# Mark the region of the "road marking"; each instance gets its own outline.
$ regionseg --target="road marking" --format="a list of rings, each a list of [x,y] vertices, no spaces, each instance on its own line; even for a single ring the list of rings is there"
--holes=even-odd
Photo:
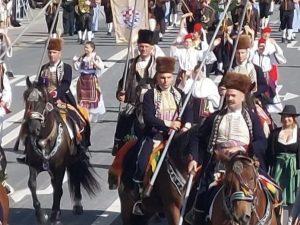
[[[26,86],[26,79],[16,84],[15,86]],[[34,81],[36,76],[37,75],[26,75],[29,76],[31,81]]]
[[[24,111],[24,109],[22,110],[8,118],[3,121],[3,130],[9,127],[15,123],[16,122],[22,121],[21,120],[23,117],[25,109]]]
[[[31,193],[29,188],[26,188],[16,191],[10,195],[10,196],[14,202],[15,203],[17,203],[24,199],[27,196],[31,196]],[[38,190],[37,189],[37,194],[40,195],[49,195],[53,193],[53,189],[51,184],[49,184],[46,188]],[[67,173],[65,173],[63,181],[63,183],[67,182],[68,178]]]
[[[120,201],[118,197],[100,216],[91,224],[94,225],[110,225],[120,214],[121,210]]]
[[[2,141],[2,145],[5,146],[18,137],[20,131],[21,125],[20,125],[14,129],[4,136],[3,135]]]
[[[25,77],[27,75],[14,75],[14,78],[10,80],[10,83],[11,85],[17,82]]]

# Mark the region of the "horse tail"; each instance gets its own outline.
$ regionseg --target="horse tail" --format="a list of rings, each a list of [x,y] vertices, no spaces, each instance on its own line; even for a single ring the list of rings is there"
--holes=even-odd
[[[69,178],[69,189],[72,197],[75,193],[77,188],[79,188],[81,184],[82,186],[86,191],[90,197],[94,197],[96,194],[100,189],[100,185],[98,181],[96,179],[97,174],[96,173],[89,161],[90,160],[85,160],[79,159],[74,163],[68,166],[67,169],[68,174]]]

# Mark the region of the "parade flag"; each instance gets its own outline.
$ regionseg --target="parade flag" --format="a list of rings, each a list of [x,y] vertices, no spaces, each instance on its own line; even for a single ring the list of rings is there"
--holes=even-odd
[[[111,5],[113,16],[113,20],[115,29],[116,41],[118,43],[129,43],[131,29],[133,29],[132,38],[132,42],[136,42],[139,29],[148,29],[148,0],[111,0]],[[136,3],[136,9],[135,6],[135,1]],[[133,20],[134,17],[134,22]]]

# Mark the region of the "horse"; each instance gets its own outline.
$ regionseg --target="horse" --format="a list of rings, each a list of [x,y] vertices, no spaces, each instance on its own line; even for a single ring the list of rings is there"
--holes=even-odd
[[[215,196],[210,209],[211,225],[233,224],[246,225],[254,225],[258,224],[271,225],[275,225],[280,224],[276,215],[274,206],[269,192],[261,183],[259,179],[259,172],[258,174],[259,163],[255,160],[241,154],[237,154],[225,163],[225,176],[223,180],[223,184],[219,189]]]
[[[147,225],[150,219],[155,215],[162,213],[166,216],[169,225],[178,225],[180,217],[180,211],[183,198],[185,194],[187,181],[189,176],[188,169],[188,164],[191,159],[190,155],[186,154],[185,150],[188,144],[191,134],[196,131],[197,127],[193,127],[189,131],[175,135],[168,151],[167,157],[163,163],[150,196],[150,197],[142,197],[142,207],[144,215],[135,215],[132,213],[136,201],[139,200],[139,189],[132,180],[132,175],[135,169],[132,155],[135,155],[136,146],[129,144],[128,147],[131,148],[126,155],[124,159],[123,172],[120,180],[109,171],[109,180],[110,188],[114,187],[118,187],[118,191],[121,204],[121,217],[124,225]],[[158,148],[163,149],[165,145],[161,144]],[[147,181],[144,182],[144,187],[147,187]],[[129,149],[120,149],[119,151],[127,150]]]
[[[62,186],[65,173],[67,171],[70,195],[74,203],[73,208],[73,214],[78,215],[83,214],[83,207],[81,203],[82,196],[81,193],[81,186],[86,190],[90,197],[94,196],[99,189],[99,184],[95,178],[96,174],[88,160],[86,153],[72,153],[71,149],[74,145],[73,141],[70,137],[67,127],[63,120],[59,108],[51,102],[52,98],[48,94],[45,88],[34,82],[32,84],[28,76],[26,80],[27,88],[23,94],[25,105],[25,115],[22,127],[25,149],[26,159],[26,163],[29,167],[29,175],[28,186],[31,191],[35,213],[38,224],[45,225],[48,220],[48,216],[42,208],[37,196],[37,184],[36,180],[39,173],[43,171],[47,171],[51,178],[51,182],[53,189],[53,201],[50,219],[51,224],[56,225],[62,225],[61,218],[60,203],[63,192]]]

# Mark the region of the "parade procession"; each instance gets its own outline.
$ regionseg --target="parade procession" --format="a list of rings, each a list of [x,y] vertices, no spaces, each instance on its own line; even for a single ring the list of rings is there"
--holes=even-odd
[[[300,0],[0,0],[0,225],[203,225],[300,225],[300,129],[298,122],[300,111]]]

